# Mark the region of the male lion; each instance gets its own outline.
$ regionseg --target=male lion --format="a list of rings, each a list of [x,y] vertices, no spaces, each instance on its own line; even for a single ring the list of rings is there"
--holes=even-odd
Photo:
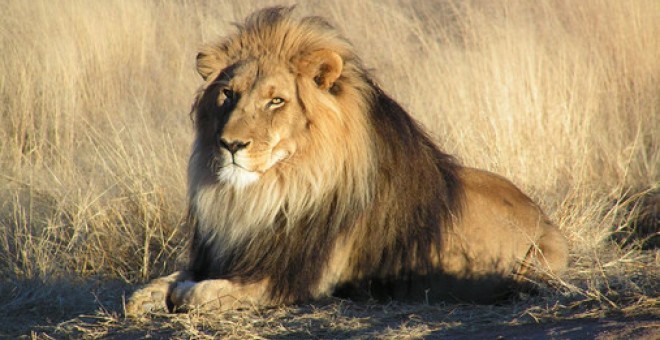
[[[202,50],[197,57],[197,69],[205,82],[192,105],[196,134],[189,163],[189,222],[193,229],[190,264],[186,270],[155,280],[132,295],[125,309],[130,316],[157,309],[174,310],[192,306],[216,310],[251,305],[268,305],[312,300],[333,294],[426,301],[449,299],[486,303],[499,299],[518,283],[559,272],[567,265],[567,241],[536,205],[508,180],[494,174],[460,166],[455,159],[439,150],[411,116],[372,81],[349,42],[324,20],[317,17],[293,18],[290,8],[270,8],[253,13],[235,33]]]

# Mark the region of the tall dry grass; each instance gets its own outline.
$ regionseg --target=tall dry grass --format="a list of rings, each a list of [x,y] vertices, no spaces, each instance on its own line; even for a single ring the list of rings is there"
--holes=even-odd
[[[267,1],[32,1],[7,0],[0,15],[0,168],[0,273],[4,296],[13,296],[13,286],[24,280],[43,281],[100,276],[135,282],[170,270],[185,249],[186,235],[178,231],[185,212],[185,169],[192,130],[188,114],[192,95],[200,83],[193,66],[197,47],[219,36],[253,10],[275,2]],[[660,187],[660,2],[652,0],[514,1],[470,1],[373,0],[365,1],[303,2],[297,13],[325,15],[351,39],[380,84],[425,124],[444,149],[459,156],[464,164],[493,170],[510,178],[539,201],[570,239],[574,261],[594,262],[605,250],[624,255],[628,250],[615,249],[606,241],[614,225],[624,227],[635,219],[630,213],[634,198]],[[627,258],[614,256],[612,264]]]

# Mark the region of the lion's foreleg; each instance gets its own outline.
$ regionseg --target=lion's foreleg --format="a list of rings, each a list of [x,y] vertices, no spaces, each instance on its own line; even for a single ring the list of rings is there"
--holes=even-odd
[[[166,312],[169,310],[168,305],[168,301],[173,290],[178,282],[189,280],[192,276],[189,272],[183,271],[179,271],[169,275],[155,279],[143,287],[133,293],[126,304],[125,309],[126,316],[136,316],[147,313],[154,312]]]
[[[266,305],[274,303],[268,296],[267,291],[267,281],[247,284],[235,283],[228,280],[218,279],[214,280],[206,280],[198,282],[189,281],[179,282],[172,291],[171,300],[175,309],[184,309],[194,308],[209,311],[227,310],[258,305]]]

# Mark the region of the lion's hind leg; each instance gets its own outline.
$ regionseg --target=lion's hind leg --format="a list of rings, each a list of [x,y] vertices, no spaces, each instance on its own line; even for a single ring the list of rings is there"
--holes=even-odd
[[[565,237],[561,233],[558,228],[553,225],[547,225],[542,236],[539,238],[539,249],[541,254],[539,254],[539,260],[542,266],[550,272],[556,275],[562,273],[566,268],[568,264],[569,252],[568,243]]]
[[[556,226],[548,224],[544,226],[543,233],[536,243],[532,244],[522,264],[516,274],[517,280],[524,281],[529,279],[536,280],[545,281],[549,278],[560,274],[565,270],[568,264],[569,251],[567,241]]]
[[[170,308],[168,305],[171,292],[179,282],[190,279],[190,273],[184,271],[180,271],[167,276],[161,277],[154,280],[139,289],[132,294],[125,306],[125,315],[129,317],[134,317],[148,313],[161,312],[168,312]]]

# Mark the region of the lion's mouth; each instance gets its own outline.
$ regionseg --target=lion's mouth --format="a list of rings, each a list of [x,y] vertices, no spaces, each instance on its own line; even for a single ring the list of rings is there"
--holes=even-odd
[[[219,181],[224,182],[239,187],[245,187],[258,181],[264,174],[277,166],[291,156],[291,151],[278,148],[260,152],[253,152],[249,154],[233,154],[221,148],[214,158],[212,165]]]
[[[219,181],[232,185],[238,188],[243,188],[248,186],[258,181],[261,176],[261,173],[257,171],[251,171],[240,165],[235,163],[231,163],[221,167],[216,171]]]
[[[215,171],[219,181],[240,188],[246,187],[258,181],[264,173],[272,167],[270,163],[270,157],[265,157],[262,153],[261,155],[233,154],[226,152],[221,152],[216,159],[216,164]]]

